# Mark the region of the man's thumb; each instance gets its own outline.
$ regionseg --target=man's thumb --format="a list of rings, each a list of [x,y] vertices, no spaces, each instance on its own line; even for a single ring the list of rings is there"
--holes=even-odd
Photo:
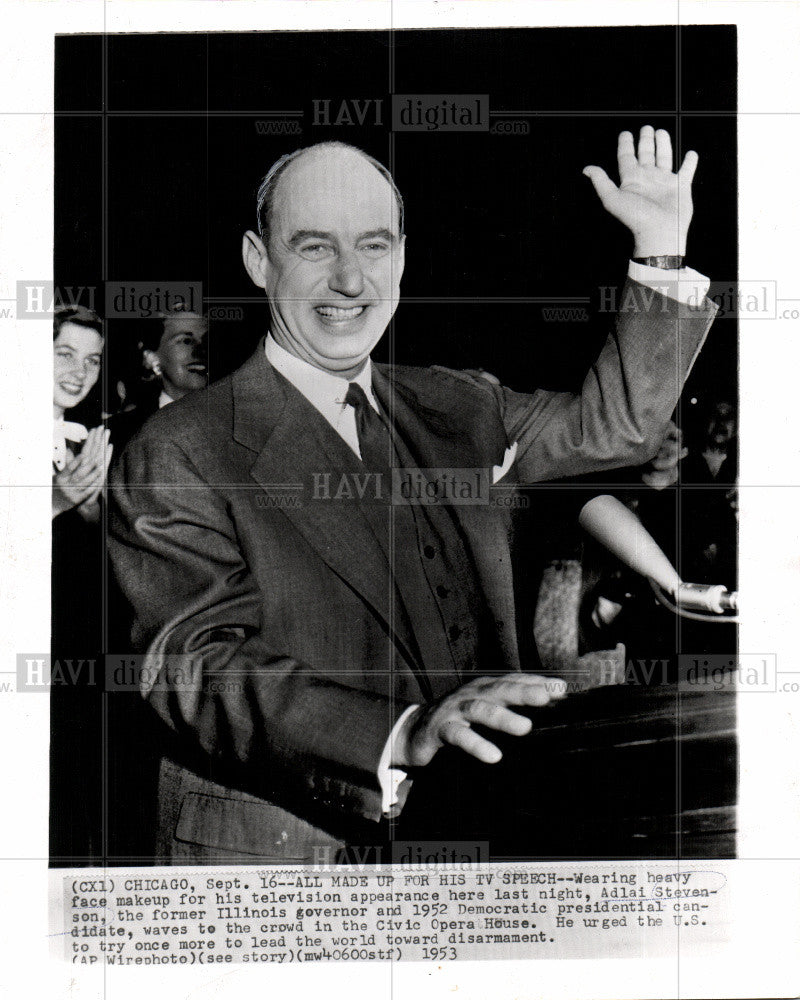
[[[603,169],[594,165],[583,168],[582,174],[590,179],[598,196],[604,205],[618,190],[616,186],[611,180]]]

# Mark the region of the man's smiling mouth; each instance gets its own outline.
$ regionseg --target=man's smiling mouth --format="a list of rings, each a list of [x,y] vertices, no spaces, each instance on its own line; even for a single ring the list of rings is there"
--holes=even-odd
[[[368,306],[363,305],[348,307],[343,307],[324,305],[315,307],[315,310],[320,317],[332,321],[345,321],[354,319],[361,316]]]

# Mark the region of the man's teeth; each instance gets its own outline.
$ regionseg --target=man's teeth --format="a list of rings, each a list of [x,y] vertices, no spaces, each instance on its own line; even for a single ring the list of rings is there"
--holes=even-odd
[[[333,319],[351,319],[357,317],[364,311],[365,307],[363,306],[350,307],[346,308],[329,306],[316,307],[316,311],[322,316]]]

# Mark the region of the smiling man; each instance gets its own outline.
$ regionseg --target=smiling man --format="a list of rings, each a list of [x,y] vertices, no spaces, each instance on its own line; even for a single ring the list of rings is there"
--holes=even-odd
[[[495,744],[471,725],[523,737],[532,727],[526,711],[564,696],[563,684],[537,675],[529,621],[516,603],[508,512],[489,504],[418,505],[386,502],[391,470],[494,470],[493,481],[529,483],[645,462],[656,452],[686,376],[713,318],[714,306],[684,307],[708,281],[682,266],[696,155],[689,152],[679,173],[673,173],[669,135],[644,127],[636,150],[631,133],[618,137],[619,188],[597,166],[585,169],[607,210],[632,230],[635,250],[622,302],[628,303],[579,393],[516,393],[487,378],[450,370],[374,365],[369,356],[397,309],[405,252],[402,199],[386,169],[361,151],[337,142],[294,152],[274,165],[259,188],[258,227],[243,238],[244,267],[269,300],[270,329],[251,359],[230,377],[161,411],[130,445],[115,472],[112,551],[120,581],[136,613],[134,642],[146,655],[142,693],[170,732],[161,766],[157,862],[311,862],[321,850],[372,842],[389,833],[385,817],[402,809],[414,769],[425,766],[446,742],[490,765],[501,757]],[[328,475],[362,485],[374,478],[382,489],[332,494],[315,488]]]
[[[331,143],[292,153],[277,162],[261,184],[258,201],[259,237],[250,231],[245,237],[243,251],[245,265],[252,280],[266,291],[270,303],[272,339],[281,348],[312,366],[346,379],[358,374],[387,327],[398,304],[404,263],[404,236],[402,232],[402,201],[388,172],[378,163],[352,147]]]

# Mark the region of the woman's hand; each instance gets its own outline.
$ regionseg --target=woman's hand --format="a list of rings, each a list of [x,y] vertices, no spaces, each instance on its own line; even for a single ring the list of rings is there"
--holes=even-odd
[[[86,520],[96,520],[98,513],[98,497],[104,485],[113,449],[109,443],[109,430],[99,426],[89,431],[81,452],[69,460],[64,469],[54,475],[52,513],[53,518],[75,506]]]

